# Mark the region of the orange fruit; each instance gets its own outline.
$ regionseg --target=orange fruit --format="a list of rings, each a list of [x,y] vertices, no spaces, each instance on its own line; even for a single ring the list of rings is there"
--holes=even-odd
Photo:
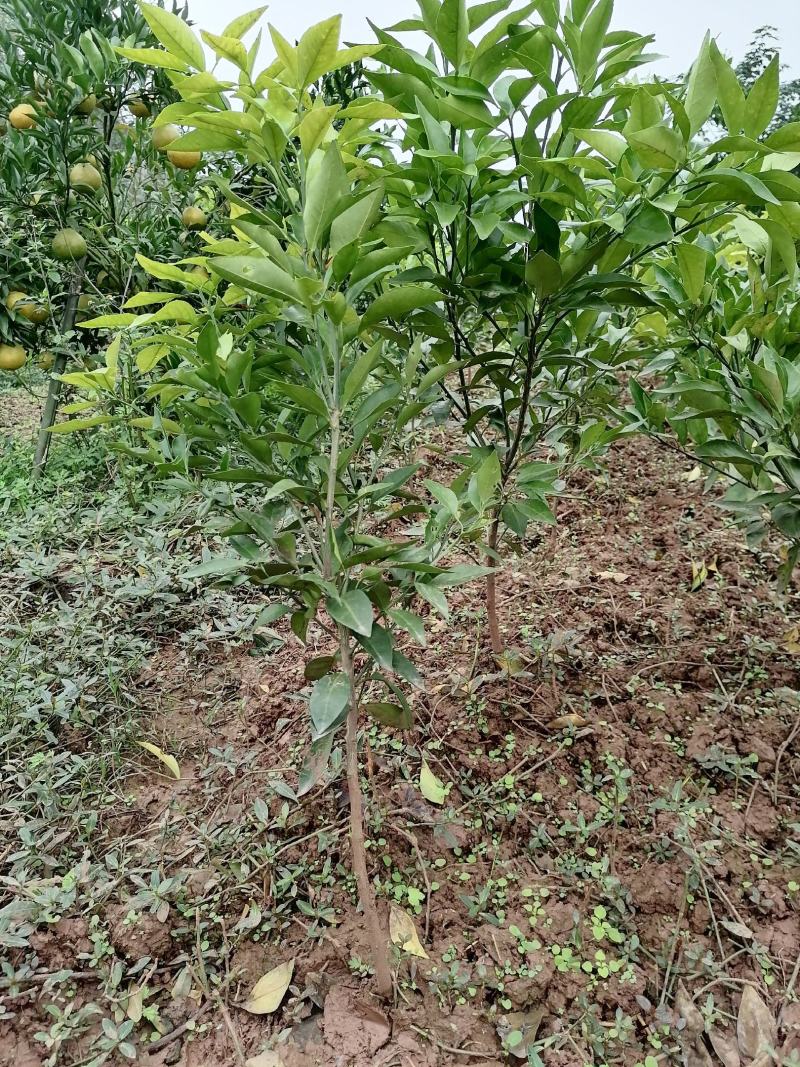
[[[18,130],[25,130],[37,127],[36,116],[37,112],[33,105],[29,103],[23,103],[13,108],[9,115],[9,121],[14,128]]]
[[[167,154],[168,159],[177,169],[190,170],[196,167],[200,163],[202,156],[199,151],[169,151],[168,149]]]

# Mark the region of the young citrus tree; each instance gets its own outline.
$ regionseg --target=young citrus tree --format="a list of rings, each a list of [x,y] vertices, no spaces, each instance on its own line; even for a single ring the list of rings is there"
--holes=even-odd
[[[236,90],[199,70],[178,87],[183,99],[160,117],[192,129],[175,142],[177,150],[239,151],[259,166],[271,195],[246,199],[220,182],[231,207],[231,236],[206,240],[202,253],[178,265],[139,259],[165,289],[138,294],[137,305],[159,310],[92,319],[87,328],[124,327],[151,382],[145,399],[157,407],[147,423],[149,444],[136,452],[166,474],[204,483],[211,501],[229,518],[225,532],[240,557],[208,560],[194,574],[235,574],[273,591],[277,598],[263,614],[264,623],[289,613],[292,631],[304,641],[312,622],[330,636],[330,653],[307,664],[313,751],[298,791],[308,791],[323,773],[338,731],[344,726],[353,870],[368,929],[379,992],[391,994],[387,932],[378,911],[367,865],[357,738],[362,716],[402,730],[412,725],[408,690],[423,683],[400,643],[425,640],[424,621],[408,607],[419,594],[446,611],[445,589],[483,573],[481,566],[444,567],[448,541],[425,518],[425,507],[413,485],[417,465],[397,465],[396,454],[411,435],[413,421],[427,406],[425,381],[418,381],[419,345],[408,351],[383,334],[384,323],[403,318],[439,299],[436,290],[415,283],[380,290],[408,255],[404,247],[387,244],[385,195],[379,167],[370,159],[376,121],[398,118],[395,108],[374,100],[357,98],[343,107],[310,90],[320,79],[379,49],[339,47],[339,17],[314,25],[294,47],[271,27],[277,58],[256,76],[253,53],[239,39],[256,20],[244,17],[219,36],[203,34],[210,46],[240,68]],[[163,62],[200,60],[199,43],[183,22],[161,11],[156,29],[165,47]]]
[[[722,502],[745,528],[749,542],[756,545],[772,526],[787,540],[786,557],[780,573],[780,585],[787,586],[800,554],[800,302],[797,290],[796,242],[800,237],[797,207],[771,205],[768,214],[741,212],[716,233],[682,245],[675,260],[655,261],[652,269],[664,313],[662,345],[670,346],[649,363],[649,374],[632,383],[636,418],[656,440],[695,458],[708,471],[708,486],[720,481],[730,484]],[[763,153],[800,150],[800,129],[774,133],[765,143]],[[784,171],[783,184],[800,198],[800,179]],[[646,392],[642,384],[655,375],[662,383]]]
[[[433,489],[455,524],[486,514],[487,604],[493,651],[504,649],[494,590],[504,536],[523,536],[530,522],[554,521],[545,501],[555,490],[562,462],[591,462],[618,433],[601,417],[620,367],[630,353],[619,343],[621,318],[632,307],[655,308],[643,267],[656,249],[669,261],[684,241],[714,228],[734,204],[760,209],[795,200],[782,172],[751,152],[775,88],[761,80],[746,98],[731,68],[708,38],[685,85],[641,78],[651,38],[611,27],[613,0],[467,4],[465,0],[419,0],[420,15],[389,31],[377,30],[384,69],[370,74],[372,85],[403,114],[399,158],[386,184],[395,209],[392,242],[405,244],[416,263],[391,284],[425,284],[439,293],[440,302],[410,324],[406,336],[426,336],[448,417],[459,419],[465,433],[465,474],[454,486],[456,501]],[[710,152],[699,135],[719,100],[731,136]],[[396,33],[424,34],[430,47],[417,52],[403,45]]]
[[[140,282],[135,253],[178,254],[186,231],[180,207],[192,204],[194,177],[184,167],[199,160],[164,156],[149,131],[149,116],[175,96],[163,70],[144,66],[155,40],[144,16],[131,0],[110,7],[95,0],[81,0],[66,6],[35,0],[5,4],[6,20],[0,32],[2,96],[8,110],[6,134],[0,143],[0,251],[5,267],[4,316],[0,321],[1,336],[24,356],[39,350],[41,367],[52,372],[36,457],[37,468],[43,465],[61,389],[60,376],[70,361],[91,372],[96,357],[91,340],[84,344],[73,327],[93,309],[118,308]]]

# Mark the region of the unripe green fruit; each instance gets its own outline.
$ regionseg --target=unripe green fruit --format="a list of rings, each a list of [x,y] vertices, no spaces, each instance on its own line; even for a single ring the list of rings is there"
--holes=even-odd
[[[168,145],[180,136],[180,131],[178,127],[173,124],[168,124],[163,126],[157,127],[152,130],[152,142],[155,148],[159,151],[165,151]]]
[[[76,111],[83,115],[91,115],[97,107],[98,102],[96,94],[91,93],[78,104]]]
[[[203,229],[207,224],[207,218],[204,212],[200,209],[194,206],[187,206],[184,210],[181,217],[183,225],[188,229]]]
[[[93,164],[88,162],[84,162],[77,164],[71,168],[69,175],[69,180],[70,186],[79,192],[86,193],[95,193],[101,188],[102,184],[101,174]]]
[[[83,236],[73,228],[64,228],[54,236],[51,247],[54,257],[60,260],[78,260],[84,257],[87,251],[87,244]]]
[[[0,344],[0,370],[11,371],[15,371],[21,368],[26,362],[26,351],[20,346],[16,346]]]

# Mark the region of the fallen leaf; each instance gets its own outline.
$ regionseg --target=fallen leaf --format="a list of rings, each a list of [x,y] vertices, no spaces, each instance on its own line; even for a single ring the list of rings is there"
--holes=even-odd
[[[680,475],[681,480],[692,483],[698,480],[702,475],[702,467],[698,465],[691,470]]]
[[[612,570],[610,571],[597,572],[597,577],[602,580],[615,582],[617,584],[622,584],[628,581],[630,577],[627,573]]]
[[[437,805],[443,805],[446,798],[446,791],[444,785],[433,773],[425,760],[423,760],[419,783],[421,792],[426,799],[430,802]]]
[[[741,1067],[741,1061],[735,1039],[732,1034],[724,1033],[712,1028],[708,1035],[710,1042],[715,1053],[723,1067]]]
[[[776,1042],[776,1026],[771,1012],[754,988],[748,985],[744,988],[737,1021],[737,1034],[739,1049],[744,1056],[754,1059],[774,1046]]]
[[[570,713],[551,720],[547,725],[548,729],[554,732],[558,732],[562,730],[572,728],[577,729],[587,725],[589,722],[578,713]]]
[[[753,932],[747,927],[744,924],[727,920],[721,920],[720,925],[724,927],[731,934],[744,940],[752,940],[755,936]]]
[[[544,1009],[540,1008],[527,1012],[516,1012],[499,1017],[496,1028],[505,1049],[517,1059],[528,1060],[528,1048],[534,1044],[544,1013]]]
[[[168,768],[172,775],[176,780],[180,780],[181,776],[180,768],[176,759],[151,742],[145,741],[136,741],[137,745],[149,752],[163,763]]]
[[[425,959],[429,958],[419,939],[415,925],[411,917],[402,909],[392,903],[390,910],[390,921],[389,925],[391,942],[410,955]]]
[[[783,636],[783,646],[791,655],[800,655],[800,624],[786,632]]]
[[[293,960],[276,967],[261,978],[254,987],[247,1001],[238,1006],[251,1013],[259,1015],[274,1013],[279,1007],[290,985],[294,969]]]
[[[141,991],[138,986],[133,985],[129,994],[126,1005],[126,1014],[129,1019],[135,1023],[141,1020],[143,1012],[143,999]]]
[[[712,1059],[701,1039],[697,1039],[690,1044],[684,1046],[683,1051],[683,1058],[684,1067],[715,1067]]]
[[[679,982],[674,1004],[675,1010],[686,1023],[681,1035],[690,1038],[693,1042],[704,1030],[704,1021],[702,1015],[696,1007],[683,982]]]
[[[178,974],[172,986],[171,995],[172,999],[180,999],[186,997],[191,993],[193,982],[193,975],[191,967],[187,964]]]
[[[708,570],[705,561],[692,561],[691,566],[692,579],[691,586],[691,591],[697,591],[704,585],[708,578]]]
[[[284,1067],[284,1062],[276,1052],[266,1051],[254,1057],[248,1058],[245,1062],[245,1067]]]

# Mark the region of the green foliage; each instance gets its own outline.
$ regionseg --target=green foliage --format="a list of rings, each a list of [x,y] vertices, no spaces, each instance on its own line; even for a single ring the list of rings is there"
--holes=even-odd
[[[362,712],[407,729],[413,689],[424,683],[400,646],[406,632],[424,641],[424,611],[448,617],[447,589],[486,576],[492,650],[502,653],[494,581],[507,542],[525,537],[531,525],[556,521],[549,504],[573,465],[593,466],[616,438],[665,417],[670,396],[691,407],[706,387],[686,390],[685,365],[666,362],[668,385],[651,399],[634,386],[639,409],[635,418],[616,419],[620,373],[643,358],[635,339],[681,335],[685,322],[713,332],[706,345],[692,339],[690,382],[709,375],[726,405],[700,410],[728,436],[694,442],[699,455],[761,492],[787,492],[759,481],[768,472],[786,475],[787,459],[747,418],[727,432],[744,407],[783,404],[780,449],[791,450],[795,404],[793,365],[751,345],[742,307],[758,285],[776,296],[789,292],[796,273],[798,180],[790,171],[797,136],[792,126],[768,135],[779,99],[778,62],[768,64],[746,93],[709,35],[684,84],[645,78],[649,37],[611,28],[612,1],[468,7],[463,0],[421,0],[419,18],[377,33],[377,45],[340,48],[338,16],[310,28],[294,46],[270,26],[276,59],[256,72],[257,51],[241,40],[256,21],[247,19],[228,35],[200,34],[158,8],[142,7],[162,49],[148,54],[181,96],[157,120],[189,129],[172,146],[246,160],[256,175],[247,185],[214,180],[229,209],[230,232],[176,263],[140,254],[138,264],[160,284],[129,301],[122,313],[96,317],[86,328],[120,330],[97,373],[67,377],[109,405],[119,389],[118,351],[135,351],[137,375],[117,416],[130,430],[124,452],[192,492],[199,486],[227,521],[225,534],[238,557],[208,558],[193,572],[271,590],[266,619],[289,615],[293,633],[305,642],[313,622],[331,639],[331,649],[308,665],[312,748],[298,793],[319,782],[340,726],[346,724],[353,863],[383,993],[391,986],[366,867],[355,733]],[[720,234],[732,228],[754,256],[750,291],[727,308],[730,270],[721,270],[722,309],[707,290]],[[419,479],[412,452],[416,433],[437,423],[459,433],[452,484]],[[326,79],[370,57],[370,94],[337,100],[319,89]],[[239,70],[235,86],[206,71],[201,40]],[[797,521],[791,499],[760,499],[787,535]],[[709,146],[699,136],[718,104],[728,128]],[[403,45],[404,31],[425,32],[425,55]],[[452,564],[457,543],[486,563]],[[697,436],[698,410],[689,411],[683,443]],[[68,431],[109,416],[79,419]]]
[[[666,383],[648,393],[637,383],[633,388],[635,411],[652,433],[662,436],[666,419],[679,447],[689,450],[709,472],[708,485],[720,479],[732,483],[722,501],[744,527],[751,544],[760,541],[772,525],[788,544],[781,580],[787,584],[800,552],[800,304],[797,293],[795,243],[800,236],[794,214],[784,208],[770,212],[771,217],[741,215],[714,234],[682,247],[676,260],[658,259],[651,266],[669,331],[670,350],[652,361],[649,372],[666,377]]]

